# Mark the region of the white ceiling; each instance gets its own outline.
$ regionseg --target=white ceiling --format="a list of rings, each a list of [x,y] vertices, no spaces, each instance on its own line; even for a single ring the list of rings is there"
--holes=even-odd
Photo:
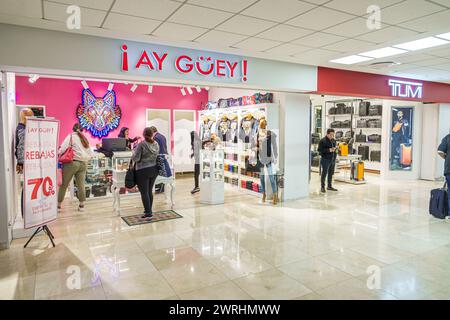
[[[450,45],[413,52],[350,66],[346,66],[330,63],[329,60],[376,49],[450,31],[450,0],[167,0],[0,0],[0,22],[72,32],[66,28],[67,5],[76,4],[81,7],[82,29],[74,32],[129,39],[226,52],[299,63],[387,74],[435,81],[450,82]],[[367,7],[375,3],[381,7],[382,27],[378,30],[367,29]],[[402,64],[379,69],[371,67],[369,62],[394,61]]]

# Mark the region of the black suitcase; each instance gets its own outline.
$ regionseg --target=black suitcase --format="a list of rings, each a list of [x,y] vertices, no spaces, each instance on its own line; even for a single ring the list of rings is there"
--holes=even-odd
[[[369,146],[359,146],[358,149],[358,154],[362,156],[362,160],[369,160]]]
[[[354,112],[354,107],[350,106],[351,107],[346,107],[345,110],[345,114],[353,114]]]
[[[382,124],[380,119],[369,119],[371,120],[367,120],[367,127],[370,128],[381,128],[381,126]]]
[[[367,138],[365,134],[362,133],[362,130],[360,130],[360,133],[356,135],[355,140],[357,142],[367,142]]]
[[[370,105],[369,108],[369,116],[381,116],[382,114],[382,105]]]
[[[443,187],[444,188],[435,189],[431,190],[430,196],[429,209],[429,213],[435,217],[441,219],[445,219],[448,215],[449,210],[448,195],[447,184],[445,183]]]
[[[370,102],[368,101],[361,101],[359,105],[359,115],[362,116],[368,116],[369,112]]]
[[[370,160],[374,162],[381,162],[381,152],[382,151],[376,150],[370,152]]]
[[[336,114],[343,114],[345,113],[346,105],[342,103],[338,103],[337,105],[336,103]]]
[[[331,107],[329,110],[329,115],[335,115],[336,113],[336,107]]]
[[[381,143],[381,135],[377,134],[372,134],[367,137],[368,142],[377,143]]]
[[[94,197],[97,197],[106,196],[107,187],[104,185],[96,185],[92,186],[92,193]]]
[[[367,128],[367,120],[362,119],[358,119],[360,120],[357,120],[357,128]]]

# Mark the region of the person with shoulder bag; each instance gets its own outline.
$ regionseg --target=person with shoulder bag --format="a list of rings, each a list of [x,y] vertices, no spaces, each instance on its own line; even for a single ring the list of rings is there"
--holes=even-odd
[[[63,201],[68,187],[74,176],[75,179],[78,192],[76,193],[79,200],[79,211],[84,211],[84,204],[86,199],[85,188],[85,183],[87,167],[87,163],[92,159],[93,153],[90,147],[89,142],[82,132],[82,129],[78,123],[73,126],[73,132],[66,137],[61,145],[60,154],[60,161],[62,164],[62,183],[58,191],[58,209],[61,209],[61,205]]]
[[[159,145],[153,138],[153,133],[152,128],[145,128],[143,133],[144,141],[140,142],[133,151],[132,160],[135,165],[135,181],[139,189],[144,209],[143,219],[151,218],[153,214],[152,210],[153,200],[153,188],[158,174],[157,159],[159,152]]]

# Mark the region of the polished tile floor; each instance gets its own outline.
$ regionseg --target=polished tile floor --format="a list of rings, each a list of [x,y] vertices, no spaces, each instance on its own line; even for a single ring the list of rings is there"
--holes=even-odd
[[[370,184],[357,186],[337,184],[338,193],[319,194],[317,186],[317,174],[313,174],[310,198],[286,203],[276,206],[260,203],[256,197],[232,191],[226,191],[226,204],[214,206],[199,205],[199,196],[190,196],[191,179],[177,179],[176,209],[184,218],[151,224],[129,227],[113,213],[111,199],[88,202],[86,212],[80,213],[75,210],[77,204],[67,201],[59,218],[50,226],[56,237],[57,248],[50,248],[48,240],[42,236],[36,238],[27,249],[23,249],[24,239],[15,240],[9,250],[0,251],[0,299],[450,299],[450,222],[437,220],[429,216],[427,211],[429,190],[441,184],[423,181],[381,182],[377,177],[370,177]],[[123,215],[134,214],[141,212],[139,198],[133,196],[123,200]],[[156,195],[156,211],[168,208],[164,195]]]

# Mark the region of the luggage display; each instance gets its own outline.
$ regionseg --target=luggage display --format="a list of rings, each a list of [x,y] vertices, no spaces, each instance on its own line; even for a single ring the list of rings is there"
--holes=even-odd
[[[93,185],[91,190],[94,197],[98,197],[107,195],[106,194],[107,188],[105,185]]]
[[[314,167],[319,167],[320,161],[320,157],[318,156],[316,156],[312,158],[311,162],[311,166]]]
[[[346,143],[340,143],[339,146],[339,155],[342,156],[348,156],[349,152],[349,145]]]
[[[362,119],[358,119],[360,120],[357,120],[357,128],[367,128],[367,120]]]
[[[367,142],[367,138],[365,134],[362,133],[362,130],[360,130],[360,133],[356,135],[355,141],[358,142]]]
[[[335,135],[335,139],[341,139],[343,136],[343,131],[336,131]]]
[[[370,161],[377,162],[381,162],[381,151],[379,150],[374,150],[370,152]]]
[[[314,144],[319,144],[320,140],[320,134],[316,133],[312,133],[311,143]]]
[[[381,128],[382,126],[382,124],[381,119],[369,119],[371,120],[367,120],[367,127],[370,128]]]
[[[369,160],[369,146],[359,146],[358,149],[358,154],[362,156],[362,160]]]
[[[358,161],[357,164],[357,168],[356,172],[357,172],[355,181],[356,180],[359,181],[363,181],[364,179],[364,162],[362,161]]]
[[[351,128],[351,120],[346,120],[341,123],[341,128]]]
[[[342,126],[342,122],[340,121],[333,121],[330,125],[331,128],[341,128]]]
[[[368,136],[367,139],[368,142],[377,143],[381,143],[382,139],[381,140],[381,135],[377,134],[372,134]]]
[[[354,107],[350,106],[351,107],[346,107],[344,113],[347,114],[353,114],[354,112]]]
[[[381,116],[382,114],[382,105],[370,105],[368,115],[371,116]]]
[[[447,184],[445,182],[443,188],[435,189],[431,190],[430,194],[429,209],[429,213],[435,217],[439,219],[445,219],[448,215],[449,209]]]
[[[368,101],[361,101],[359,105],[359,115],[362,116],[368,116],[369,112],[370,102]]]
[[[336,113],[336,109],[337,111],[336,107],[331,107],[329,110],[329,115],[335,115]]]
[[[350,139],[354,136],[354,132],[352,131],[347,131],[346,133],[345,131],[344,138],[349,139]]]
[[[337,105],[336,103],[336,114],[343,114],[345,113],[346,105],[342,103],[338,103]]]
[[[400,163],[401,165],[406,166],[410,166],[412,162],[412,146],[403,144],[401,144]]]

